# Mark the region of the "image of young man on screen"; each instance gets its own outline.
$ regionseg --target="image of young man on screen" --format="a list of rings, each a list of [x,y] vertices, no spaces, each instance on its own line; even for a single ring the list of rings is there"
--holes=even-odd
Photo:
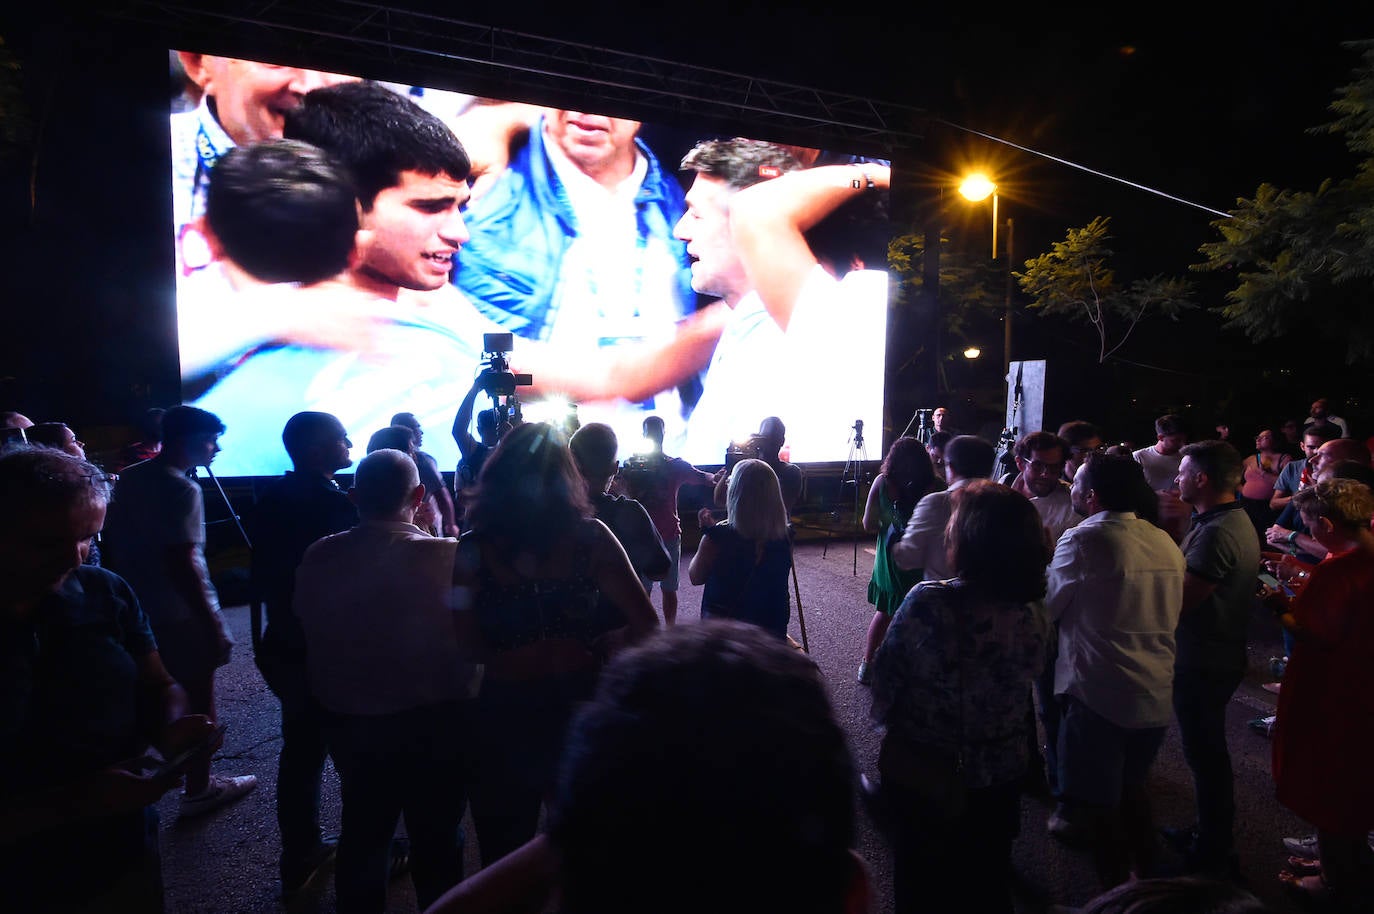
[[[342,165],[358,201],[358,228],[347,268],[333,278],[304,287],[271,289],[278,297],[310,308],[326,322],[352,318],[360,337],[354,346],[277,338],[229,361],[230,368],[196,403],[244,429],[233,444],[244,454],[222,470],[225,475],[260,475],[286,468],[276,432],[292,414],[306,409],[330,413],[361,433],[387,426],[398,409],[407,408],[424,424],[447,422],[478,364],[483,333],[492,329],[448,283],[452,258],[468,237],[460,208],[467,198],[467,155],[447,126],[407,98],[377,84],[354,82],[316,90],[288,115],[285,132],[289,139],[313,146]],[[253,184],[290,197],[277,211],[316,207],[325,195],[275,176],[269,162]],[[220,181],[239,173],[234,167],[213,176],[208,221],[212,234],[224,215],[214,203],[245,208],[255,192],[218,195]],[[276,251],[288,264],[294,255],[285,239]],[[301,234],[296,243],[309,246],[318,240]],[[435,457],[456,462],[456,452]]]
[[[881,429],[886,306],[885,227],[881,219],[867,219],[871,226],[821,227],[843,206],[866,194],[876,197],[886,191],[890,170],[882,165],[823,166],[804,170],[784,146],[740,138],[702,142],[683,159],[683,168],[697,173],[687,196],[688,210],[675,231],[688,244],[695,290],[720,297],[730,312],[706,375],[703,392],[690,419],[682,457],[696,463],[720,462],[732,441],[745,439],[765,416],[781,416],[795,430],[790,448],[793,461],[841,460],[846,457],[847,430],[861,417],[870,428]],[[849,250],[860,235],[882,244],[872,250]],[[807,232],[815,232],[816,250],[808,243]]]

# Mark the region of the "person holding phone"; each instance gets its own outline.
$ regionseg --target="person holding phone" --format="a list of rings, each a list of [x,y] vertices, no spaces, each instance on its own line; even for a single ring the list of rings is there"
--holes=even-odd
[[[19,911],[80,910],[163,910],[156,802],[181,782],[184,765],[217,749],[219,735],[207,717],[187,714],[187,695],[163,665],[146,616],[127,582],[106,570],[83,564],[90,542],[102,527],[110,494],[110,478],[81,458],[51,448],[21,447],[0,456],[0,616],[0,746],[0,878],[7,909]],[[149,746],[174,764],[154,761]]]

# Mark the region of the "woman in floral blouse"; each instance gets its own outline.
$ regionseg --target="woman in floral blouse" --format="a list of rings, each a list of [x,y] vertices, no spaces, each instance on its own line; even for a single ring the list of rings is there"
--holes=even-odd
[[[978,480],[959,491],[945,537],[956,578],[917,585],[900,605],[874,661],[872,717],[885,731],[879,762],[883,795],[891,815],[896,911],[932,910],[1011,913],[1011,847],[1019,826],[1020,782],[1027,766],[1027,698],[1031,683],[1046,663],[1051,628],[1040,602],[1045,594],[1045,570],[1051,554],[1038,514],[1027,498],[1006,486]]]

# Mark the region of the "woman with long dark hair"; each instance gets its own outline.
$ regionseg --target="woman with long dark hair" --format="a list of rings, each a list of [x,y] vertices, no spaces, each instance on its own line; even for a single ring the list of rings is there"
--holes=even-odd
[[[548,423],[534,423],[512,428],[486,460],[466,512],[469,531],[461,539],[454,584],[470,593],[471,613],[459,613],[459,624],[475,631],[486,670],[478,700],[472,806],[484,866],[534,837],[541,805],[552,786],[566,725],[576,704],[590,696],[604,659],[616,646],[643,636],[657,625],[656,615],[619,542],[593,514],[563,434]]]
[[[893,535],[900,537],[908,522],[917,502],[925,495],[940,487],[929,453],[919,439],[910,436],[897,438],[891,446],[870,489],[863,517],[864,532],[877,535],[874,566],[868,588],[867,600],[875,609],[867,631],[863,658],[859,666],[857,679],[860,684],[869,685],[869,663],[883,639],[893,614],[907,593],[923,576],[923,569],[902,570],[892,561],[888,549]]]
[[[879,759],[881,789],[890,817],[896,911],[1011,912],[1011,846],[1019,827],[1019,797],[1027,763],[1029,717],[1026,712],[1030,684],[1046,665],[1050,626],[1041,601],[1046,593],[1045,569],[1051,557],[1040,517],[1028,499],[1005,485],[976,480],[958,491],[945,537],[955,578],[919,583],[903,600],[874,659],[872,718],[885,729]]]

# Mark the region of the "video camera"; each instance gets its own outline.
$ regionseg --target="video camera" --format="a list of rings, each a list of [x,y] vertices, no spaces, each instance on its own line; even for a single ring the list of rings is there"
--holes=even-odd
[[[760,446],[764,436],[753,434],[745,442],[731,442],[725,453],[724,465],[727,470],[732,470],[734,466],[744,459],[760,459],[762,452]]]
[[[513,335],[509,333],[485,333],[483,347],[484,369],[479,376],[480,389],[496,400],[501,397],[515,397],[517,386],[528,386],[532,384],[532,375],[511,373],[507,355],[513,350]]]

